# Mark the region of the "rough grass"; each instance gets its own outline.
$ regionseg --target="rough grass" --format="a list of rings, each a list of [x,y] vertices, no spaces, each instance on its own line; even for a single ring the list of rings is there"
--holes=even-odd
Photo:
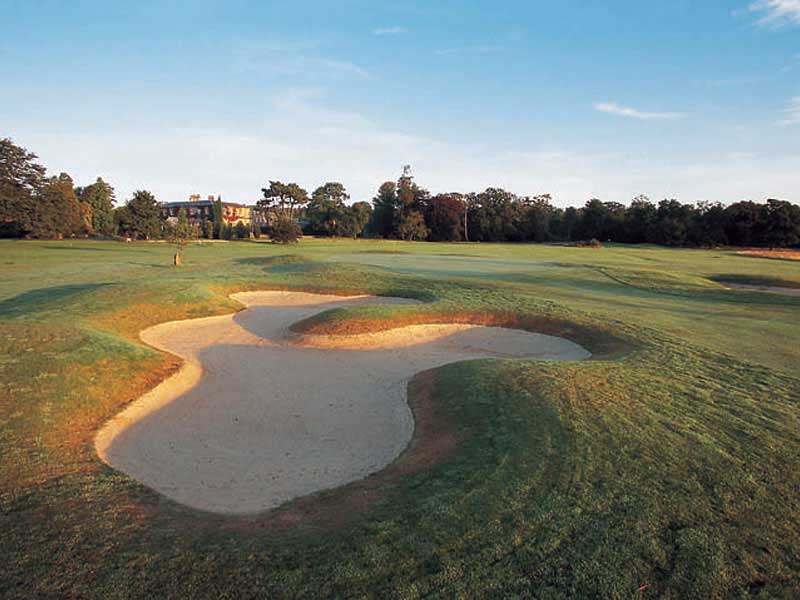
[[[4,597],[423,597],[639,597],[704,598],[800,596],[800,407],[798,299],[729,292],[712,282],[723,275],[800,281],[800,265],[786,261],[760,261],[726,252],[609,246],[599,253],[551,246],[410,244],[313,240],[288,249],[265,244],[218,244],[189,248],[183,268],[170,268],[170,249],[164,245],[75,242],[0,242],[0,594]],[[159,321],[228,312],[240,307],[226,296],[230,291],[266,288],[375,293],[423,298],[422,306],[362,307],[323,315],[309,326],[380,327],[426,315],[499,315],[544,328],[554,324],[590,335],[587,345],[611,338],[637,350],[582,363],[538,363],[519,360],[469,361],[426,373],[424,388],[411,390],[434,401],[440,434],[458,442],[430,460],[369,488],[369,503],[347,503],[348,519],[326,524],[305,516],[341,499],[333,492],[283,507],[283,527],[274,527],[274,515],[250,518],[213,516],[176,505],[99,462],[92,451],[92,436],[105,420],[176,367],[170,359],[139,344],[136,332]]]

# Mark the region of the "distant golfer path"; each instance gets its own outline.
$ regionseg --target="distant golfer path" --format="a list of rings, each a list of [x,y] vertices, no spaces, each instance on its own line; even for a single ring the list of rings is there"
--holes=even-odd
[[[377,333],[352,336],[314,336],[292,341],[287,328],[293,323],[333,307],[372,303],[411,303],[406,299],[377,297],[343,297],[291,292],[246,292],[232,296],[249,307],[238,314],[159,324],[141,332],[144,342],[184,358],[182,371],[158,385],[105,424],[94,441],[99,456],[109,464],[177,502],[199,509],[223,513],[252,513],[272,509],[291,499],[358,480],[380,470],[399,456],[410,440],[414,429],[412,414],[406,402],[406,384],[415,373],[460,360],[493,357],[520,357],[543,360],[580,360],[591,356],[585,349],[565,339],[517,330],[467,325],[417,325]]]

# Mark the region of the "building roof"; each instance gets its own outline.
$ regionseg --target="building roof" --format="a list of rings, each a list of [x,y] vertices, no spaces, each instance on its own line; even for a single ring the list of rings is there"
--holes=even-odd
[[[209,207],[213,205],[215,201],[205,200],[199,200],[197,201],[164,202],[160,204],[164,208],[199,207]],[[222,207],[229,206],[240,208],[247,208],[248,206],[244,204],[229,202],[222,200]]]

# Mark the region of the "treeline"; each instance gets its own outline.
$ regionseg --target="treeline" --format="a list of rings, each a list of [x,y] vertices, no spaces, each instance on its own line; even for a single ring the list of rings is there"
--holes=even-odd
[[[234,225],[223,222],[221,199],[214,203],[213,218],[200,225],[188,223],[185,211],[175,220],[165,219],[155,196],[147,190],[137,190],[124,205],[115,207],[115,189],[100,177],[88,186],[75,186],[72,177],[65,173],[48,177],[37,156],[7,139],[0,139],[0,237],[60,238],[74,236],[125,237],[135,239],[166,239],[170,240],[203,237],[218,239],[245,239],[251,236],[251,228],[241,223]]]
[[[221,239],[247,238],[265,233],[277,241],[294,242],[303,232],[320,236],[380,238],[410,240],[504,242],[554,242],[609,241],[625,243],[651,243],[672,246],[708,246],[721,245],[787,247],[800,245],[800,206],[772,198],[763,203],[743,201],[728,205],[710,202],[685,204],[671,198],[654,203],[644,196],[635,197],[628,205],[591,199],[583,207],[554,207],[550,195],[520,196],[497,187],[476,193],[447,193],[433,195],[416,183],[407,166],[398,180],[382,183],[372,201],[349,204],[350,197],[341,182],[327,182],[309,195],[299,184],[270,181],[256,205],[260,226],[232,225],[223,222],[221,200],[216,199],[213,218],[183,229],[185,236]],[[174,226],[181,225],[164,219],[155,197],[148,191],[139,190],[122,206],[115,208],[114,189],[99,176],[93,184],[77,188],[70,176],[64,173],[49,178],[35,155],[5,139],[0,139],[0,236],[54,238],[77,235],[124,236],[140,239],[175,237]]]
[[[0,237],[13,237],[59,238],[80,235],[92,235],[110,236],[118,234],[119,224],[116,218],[120,210],[114,207],[115,197],[113,188],[99,176],[93,184],[78,188],[67,173],[48,177],[45,168],[37,162],[37,156],[7,139],[0,139]]]
[[[637,196],[628,205],[591,199],[582,207],[553,207],[551,195],[520,196],[498,188],[490,188],[478,193],[449,193],[432,195],[413,181],[407,168],[397,182],[390,181],[382,184],[373,200],[373,213],[366,232],[375,237],[411,240],[504,242],[574,242],[594,240],[627,243],[650,243],[671,246],[708,246],[723,245],[785,247],[800,245],[800,207],[787,201],[770,199],[763,203],[743,201],[726,206],[718,202],[682,203],[674,199],[666,199],[655,204],[645,196]]]
[[[47,178],[45,168],[36,162],[37,156],[16,145],[8,139],[0,139],[0,235],[7,237],[30,237],[53,238],[97,232],[103,235],[112,235],[114,231],[113,211],[114,190],[99,177],[93,184],[83,187],[75,187],[72,178],[65,173]]]

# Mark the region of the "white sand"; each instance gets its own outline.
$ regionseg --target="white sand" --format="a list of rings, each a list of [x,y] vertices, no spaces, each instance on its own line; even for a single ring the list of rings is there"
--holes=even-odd
[[[289,334],[289,325],[329,308],[371,303],[410,303],[403,299],[331,296],[289,292],[250,292],[233,295],[249,308],[235,315],[163,323],[140,333],[145,343],[180,356],[186,362],[181,370],[115,416],[99,431],[94,444],[103,461],[172,499],[198,509],[224,513],[251,513],[274,508],[291,499],[356,480],[380,470],[397,457],[412,439],[413,419],[406,401],[406,383],[416,372],[460,360],[490,357],[522,357],[545,360],[579,360],[590,354],[578,345],[560,338],[510,329],[463,325],[417,325],[378,333],[350,336],[298,336]]]

